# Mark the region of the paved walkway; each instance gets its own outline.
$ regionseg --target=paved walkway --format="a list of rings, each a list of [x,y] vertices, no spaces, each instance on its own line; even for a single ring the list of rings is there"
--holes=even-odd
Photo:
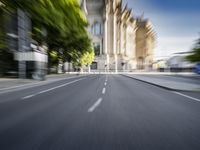
[[[180,91],[191,91],[200,92],[200,85],[198,80],[196,80],[196,83],[194,78],[189,79],[187,76],[188,79],[184,79],[184,80],[177,76],[178,77],[170,76],[159,76],[153,75],[155,76],[150,75],[146,75],[126,74],[122,74],[124,75],[134,79],[138,80],[154,85],[171,90]]]
[[[3,90],[16,87],[19,87],[31,84],[43,83],[47,82],[54,81],[66,78],[66,77],[70,77],[75,76],[77,75],[63,74],[55,74],[51,75],[48,75],[47,74],[46,79],[45,81],[41,81],[30,79],[24,79],[8,78],[0,78],[0,90]]]

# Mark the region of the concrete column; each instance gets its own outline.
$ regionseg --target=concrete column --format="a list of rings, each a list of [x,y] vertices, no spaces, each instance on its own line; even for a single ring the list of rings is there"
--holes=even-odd
[[[113,34],[113,54],[115,55],[116,54],[117,42],[117,29],[116,31],[117,27],[117,19],[116,14],[114,14],[113,27],[113,31],[114,29]]]
[[[110,67],[109,64],[110,66],[109,61],[109,52],[110,52],[108,44],[109,44],[109,40],[110,36],[109,38],[109,33],[108,33],[110,29],[109,26],[109,22],[110,24],[109,19],[109,13],[107,9],[106,12],[105,16],[104,31],[104,46],[105,44],[104,49],[105,47],[104,52],[106,58],[105,63],[105,65],[107,65],[105,69],[106,72],[108,72]]]
[[[117,54],[114,55],[115,59],[115,71],[117,74],[118,70],[118,58]]]
[[[106,17],[104,25],[104,46],[105,44],[104,49],[105,47],[104,52],[106,55],[108,52],[108,46],[107,48],[108,40],[107,42],[108,38],[107,36],[108,32],[107,28],[108,24],[108,20],[107,19],[108,17],[106,13]]]
[[[121,35],[120,40],[121,43],[120,48],[120,54],[123,55],[123,38],[124,34],[123,29],[123,24],[122,22],[120,28],[121,32],[120,30],[121,34],[120,37]]]
[[[115,63],[115,72],[118,72],[118,68],[117,53],[117,18],[116,14],[114,14],[113,23],[113,51]]]
[[[109,72],[110,68],[110,57],[108,53],[106,56],[107,68],[107,72]]]
[[[129,41],[128,36],[128,26],[126,24],[125,33],[125,38],[126,36],[125,43],[125,55],[128,56],[128,39]]]

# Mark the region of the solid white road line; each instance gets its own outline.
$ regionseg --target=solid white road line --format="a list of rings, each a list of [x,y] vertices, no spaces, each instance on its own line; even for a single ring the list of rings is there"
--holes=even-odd
[[[41,94],[54,90],[68,85],[82,80],[86,78],[82,78],[77,80],[76,80],[63,84],[49,89],[41,91],[33,95],[31,95],[21,98],[23,99],[27,99],[37,95]]]
[[[200,99],[195,98],[184,94],[178,92],[174,92],[174,93],[187,98],[200,102]]]
[[[20,88],[24,87],[29,86],[33,87],[39,85],[44,85],[50,83],[57,82],[58,81],[67,80],[75,78],[80,78],[76,76],[74,77],[70,77],[59,79],[53,79],[49,81],[48,80],[40,82],[33,83],[29,83],[17,86],[10,87],[6,88],[1,88],[0,91],[0,93],[3,93],[1,91],[6,90],[11,90],[16,88]]]
[[[30,96],[26,96],[22,98],[23,100],[26,99],[36,96],[34,95],[28,95]]]
[[[103,94],[105,94],[106,90],[106,88],[103,88],[102,93]]]
[[[94,105],[89,108],[88,111],[90,113],[94,111],[101,103],[103,99],[101,98],[99,98],[94,104]]]

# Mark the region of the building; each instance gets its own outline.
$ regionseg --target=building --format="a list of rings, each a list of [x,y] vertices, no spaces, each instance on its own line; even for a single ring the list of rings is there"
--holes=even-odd
[[[171,71],[176,71],[174,72],[183,71],[193,71],[194,67],[195,67],[196,63],[192,63],[187,60],[186,57],[192,54],[192,52],[178,52],[180,53],[175,53],[171,55],[171,56],[167,61],[167,66],[170,70]]]
[[[145,69],[145,65],[149,67],[153,60],[153,50],[154,46],[155,36],[152,25],[151,26],[150,21],[139,19],[134,18],[132,11],[127,6],[123,7],[122,0],[81,0],[81,7],[85,14],[87,18],[89,23],[88,32],[92,40],[96,56],[94,61],[91,66],[91,70],[106,71],[115,71],[113,72],[122,71],[132,71],[136,69]]]
[[[160,60],[156,60],[153,64],[152,69],[155,71],[161,71],[159,72],[167,71],[167,60],[165,59],[158,59]]]
[[[137,65],[137,69],[145,69],[147,70],[152,68],[152,66],[154,58],[155,39],[155,33],[153,30],[153,29],[152,25],[150,21],[146,19],[146,20],[139,18],[138,18],[136,22],[137,26],[136,35],[136,51]]]
[[[48,59],[47,52],[47,46],[43,45],[39,46],[37,42],[33,40],[30,33],[31,33],[32,27],[31,20],[26,12],[25,12],[18,8],[11,13],[5,14],[7,18],[9,18],[7,22],[6,23],[6,28],[8,43],[10,51],[14,54],[15,64],[16,62],[16,68],[12,68],[15,69],[19,78],[26,78],[43,79],[46,74],[47,68]]]

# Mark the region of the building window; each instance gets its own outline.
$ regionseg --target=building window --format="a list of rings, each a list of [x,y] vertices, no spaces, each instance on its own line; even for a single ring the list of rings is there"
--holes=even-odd
[[[92,62],[91,67],[92,70],[97,70],[97,62]]]
[[[92,34],[95,35],[100,35],[101,33],[101,24],[98,22],[97,22],[93,24],[91,30]]]
[[[100,54],[100,43],[93,43],[94,51],[96,56],[99,56]]]

